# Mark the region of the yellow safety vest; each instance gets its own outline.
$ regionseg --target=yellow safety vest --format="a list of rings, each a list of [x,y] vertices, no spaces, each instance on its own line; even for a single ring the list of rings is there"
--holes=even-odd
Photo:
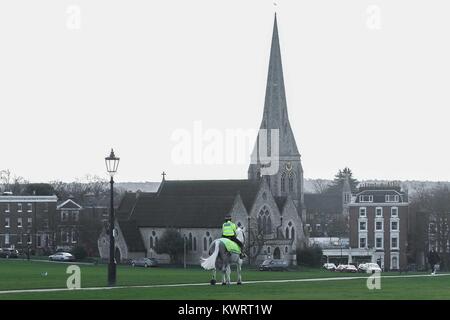
[[[232,222],[230,221],[223,223],[223,230],[222,232],[223,236],[234,236],[237,229],[236,225]]]

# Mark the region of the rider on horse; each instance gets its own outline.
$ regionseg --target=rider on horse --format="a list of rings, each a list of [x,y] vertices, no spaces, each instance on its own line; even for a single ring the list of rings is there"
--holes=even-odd
[[[243,245],[241,241],[239,241],[236,237],[236,232],[237,228],[236,223],[232,222],[232,218],[230,214],[225,217],[225,221],[222,226],[222,236],[223,238],[227,238],[231,240],[237,244],[241,250],[240,258],[242,259],[246,257],[245,253],[243,251]]]

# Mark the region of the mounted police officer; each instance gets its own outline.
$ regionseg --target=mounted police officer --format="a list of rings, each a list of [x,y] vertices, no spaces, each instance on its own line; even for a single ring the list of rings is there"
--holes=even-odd
[[[227,238],[233,241],[240,247],[241,251],[240,258],[242,259],[246,257],[245,253],[243,251],[243,245],[241,241],[239,241],[236,237],[236,232],[237,228],[236,224],[232,221],[232,219],[231,215],[227,215],[224,222],[222,226],[222,236],[223,238]]]

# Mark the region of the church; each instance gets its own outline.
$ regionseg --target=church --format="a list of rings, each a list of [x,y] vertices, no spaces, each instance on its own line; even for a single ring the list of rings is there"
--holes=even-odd
[[[264,107],[260,131],[252,155],[248,171],[248,179],[238,180],[184,180],[180,181],[163,179],[157,192],[127,192],[116,211],[116,261],[132,259],[139,257],[154,257],[161,263],[171,263],[168,254],[159,254],[154,250],[166,229],[175,229],[184,237],[186,245],[186,262],[190,264],[198,264],[201,257],[207,257],[209,246],[213,240],[221,236],[221,229],[225,215],[230,214],[237,225],[245,228],[247,258],[249,263],[256,264],[268,258],[284,259],[294,266],[297,262],[296,251],[305,242],[304,225],[306,210],[304,203],[303,172],[300,154],[289,122],[278,32],[277,19],[275,14]],[[97,240],[101,258],[109,258],[109,237],[104,231]],[[273,165],[264,160],[277,159],[276,171],[268,170]]]

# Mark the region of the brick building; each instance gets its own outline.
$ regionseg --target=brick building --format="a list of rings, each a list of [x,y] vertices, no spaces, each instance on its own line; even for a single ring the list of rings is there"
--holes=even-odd
[[[8,195],[0,195],[0,243],[1,247],[7,247],[21,250],[29,248],[37,252],[42,251],[42,252],[51,251],[55,245],[54,238],[54,229],[55,223],[54,219],[56,211],[57,196],[18,196],[6,194]]]
[[[409,205],[407,193],[402,191],[400,185],[396,183],[378,184],[361,184],[352,202],[349,206],[350,210],[349,224],[350,228],[350,248],[353,249],[367,250],[371,257],[372,262],[376,262],[385,270],[396,270],[406,268],[408,263],[407,258],[409,222]]]

